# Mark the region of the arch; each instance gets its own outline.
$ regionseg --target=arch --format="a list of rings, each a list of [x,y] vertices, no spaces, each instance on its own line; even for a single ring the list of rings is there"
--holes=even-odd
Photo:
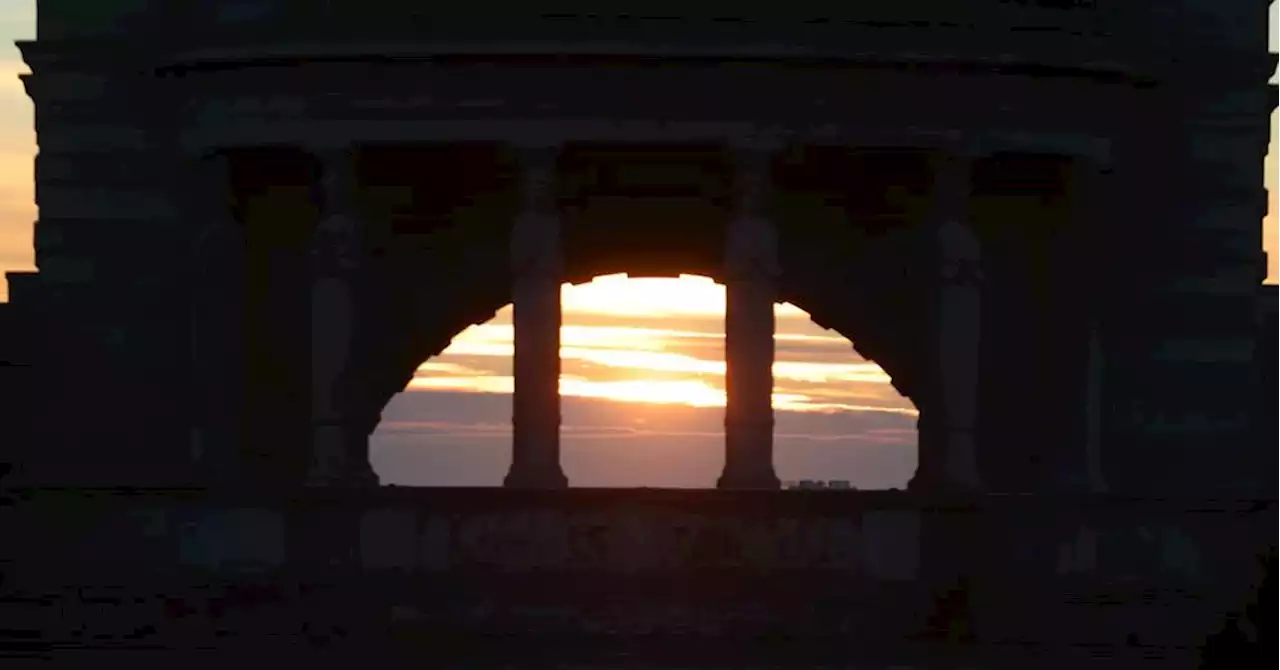
[[[726,287],[705,276],[643,278],[609,275],[578,285],[562,284],[561,465],[571,486],[705,488],[722,472],[726,413],[724,315]],[[881,369],[858,356],[847,339],[814,323],[811,316],[788,302],[776,308],[773,461],[779,480],[844,480],[861,489],[901,488],[917,467],[915,408],[891,387]],[[514,322],[513,305],[507,304],[488,322],[466,328],[441,354],[421,363],[408,387],[386,406],[383,421],[370,438],[370,459],[384,484],[403,486],[488,486],[503,479],[511,466]]]
[[[920,328],[924,315],[899,305],[896,298],[907,298],[910,290],[874,291],[857,287],[884,285],[887,280],[907,274],[906,263],[871,262],[830,258],[825,245],[814,244],[805,248],[793,248],[785,261],[778,302],[792,303],[809,314],[816,324],[844,336],[861,356],[881,366],[890,376],[895,390],[916,404],[920,403],[927,370],[917,359],[925,337],[909,335],[911,327]],[[364,412],[369,433],[376,427],[381,408],[408,384],[421,362],[442,353],[457,335],[470,326],[486,322],[512,301],[506,265],[506,242],[493,242],[493,248],[472,249],[473,272],[437,284],[437,290],[424,290],[415,296],[411,311],[426,316],[401,325],[406,330],[387,332],[365,351],[360,368],[365,371],[368,394]],[[898,254],[912,250],[911,239],[886,240],[884,244]],[[690,265],[676,274],[702,274],[720,282],[719,273]],[[577,285],[593,277],[575,277]],[[910,305],[919,306],[918,300],[907,300]]]
[[[358,207],[363,210],[366,258],[360,280],[361,323],[343,384],[353,391],[343,413],[348,430],[368,436],[377,428],[383,406],[409,383],[419,363],[441,352],[468,326],[484,323],[512,300],[511,234],[521,203],[519,159],[510,149],[490,142],[441,146],[360,146],[355,152]],[[933,321],[935,242],[927,220],[933,196],[933,155],[923,150],[799,147],[776,155],[767,167],[771,185],[758,210],[773,222],[777,235],[778,271],[775,300],[796,305],[820,325],[855,343],[859,355],[884,369],[896,390],[919,410],[921,428],[938,400],[932,397],[936,352]],[[736,165],[726,147],[714,145],[584,145],[564,148],[555,167],[557,176],[551,205],[561,221],[564,280],[577,284],[603,274],[628,273],[635,276],[702,275],[725,284],[725,232],[742,191],[734,181]],[[921,452],[926,451],[927,432],[921,429]],[[314,218],[301,210],[293,215]]]
[[[881,182],[895,179],[900,186],[879,209],[862,201],[843,184],[822,184],[812,173],[844,157],[811,150],[808,155],[782,155],[773,169],[783,191],[771,200],[770,213],[779,231],[780,269],[778,301],[792,303],[809,314],[813,321],[855,343],[858,354],[884,368],[896,390],[926,413],[929,367],[924,361],[930,342],[928,267],[932,267],[932,242],[921,221],[931,185],[927,167],[907,175],[919,154],[878,152],[878,170],[889,164],[888,174],[862,186],[863,193],[881,192]],[[366,387],[363,429],[372,434],[383,406],[410,382],[419,364],[445,350],[453,338],[471,325],[484,323],[513,300],[508,262],[511,213],[505,222],[469,232],[447,222],[433,231],[432,243],[403,259],[382,258],[382,285],[399,287],[379,302],[378,333],[364,349],[360,367]],[[605,274],[627,273],[633,276],[701,275],[723,283],[720,249],[724,214],[723,184],[711,183],[699,194],[703,208],[690,210],[677,188],[655,194],[650,212],[633,212],[621,222],[614,218],[607,234],[574,223],[589,216],[566,188],[561,190],[560,210],[566,221],[567,282],[577,284]],[[644,225],[662,219],[663,198],[672,211],[682,207],[705,220],[701,226],[679,225],[685,217],[668,215],[669,225]],[[784,189],[803,182],[809,193]],[[828,192],[844,190],[834,206]]]

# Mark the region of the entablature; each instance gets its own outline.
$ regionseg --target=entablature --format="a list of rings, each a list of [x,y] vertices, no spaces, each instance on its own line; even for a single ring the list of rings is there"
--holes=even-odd
[[[500,143],[518,146],[531,143],[562,144],[577,142],[620,143],[675,143],[732,145],[745,138],[768,132],[787,144],[831,145],[893,148],[908,147],[944,151],[961,149],[965,152],[1053,154],[1081,158],[1101,165],[1110,162],[1110,140],[1085,134],[990,131],[965,132],[943,127],[868,127],[853,123],[824,125],[819,127],[783,126],[754,123],[695,123],[625,122],[596,118],[586,119],[535,121],[502,120],[480,121],[405,121],[395,122],[335,121],[294,122],[247,121],[231,125],[207,124],[184,131],[181,141],[184,152],[196,154],[244,146],[283,146],[319,147],[353,143],[394,144]]]
[[[1190,13],[1155,10],[1142,4],[1117,0],[978,0],[962,3],[933,0],[887,0],[821,8],[779,2],[753,9],[684,3],[664,9],[648,4],[631,9],[613,3],[608,10],[541,12],[490,3],[438,4],[407,10],[402,4],[363,0],[233,0],[215,3],[176,3],[153,0],[42,0],[38,27],[39,47],[21,47],[34,70],[78,61],[90,65],[131,61],[150,53],[159,66],[274,58],[391,57],[431,58],[473,55],[624,55],[649,58],[770,59],[808,58],[860,62],[1025,64],[1110,73],[1142,78],[1171,60],[1169,51],[1181,49],[1182,30],[1171,30]],[[1247,22],[1222,20],[1213,25],[1252,25]]]

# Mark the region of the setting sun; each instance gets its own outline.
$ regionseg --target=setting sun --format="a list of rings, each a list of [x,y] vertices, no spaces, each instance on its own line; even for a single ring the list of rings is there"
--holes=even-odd
[[[584,284],[563,286],[564,324],[561,331],[563,371],[560,386],[563,396],[611,400],[615,402],[696,407],[721,407],[725,406],[723,328],[725,287],[705,277],[637,278],[612,274]],[[789,303],[776,306],[778,354],[773,368],[775,379],[774,408],[785,412],[883,412],[915,416],[916,410],[890,386],[888,377],[876,364],[863,360],[843,337],[824,331],[810,321],[807,314]],[[488,323],[474,326],[459,334],[445,352],[420,366],[410,385],[411,389],[506,394],[513,388],[509,361],[514,349],[510,305]],[[798,349],[815,354],[822,360],[793,360],[791,352]],[[610,316],[608,324],[584,323],[601,314]]]

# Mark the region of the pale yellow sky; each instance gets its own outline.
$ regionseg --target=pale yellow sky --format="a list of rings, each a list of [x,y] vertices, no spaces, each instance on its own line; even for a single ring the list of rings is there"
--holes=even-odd
[[[30,39],[35,35],[34,0],[0,0],[0,271],[32,269],[34,263],[31,234],[35,216],[33,174],[33,159],[35,148],[32,105],[17,77],[19,73],[28,71],[13,43],[16,39]],[[7,300],[7,286],[0,286],[0,300]]]

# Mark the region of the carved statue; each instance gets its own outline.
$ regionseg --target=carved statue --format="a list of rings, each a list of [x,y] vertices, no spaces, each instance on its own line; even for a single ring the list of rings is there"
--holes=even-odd
[[[353,442],[350,414],[353,402],[351,383],[353,345],[359,314],[357,287],[351,280],[364,264],[365,248],[361,218],[348,199],[352,191],[347,153],[342,153],[327,161],[322,185],[326,211],[315,229],[310,250],[313,276],[311,357],[313,426],[311,461],[307,484],[324,485],[346,480],[363,454],[355,453],[364,441]]]
[[[230,206],[229,191],[228,159],[222,155],[216,154],[200,159],[192,180],[193,198],[204,204],[203,208],[207,213],[200,223],[192,247],[194,263],[204,279],[220,282],[224,276],[233,275],[238,276],[245,241],[243,231],[236,223]]]
[[[738,279],[771,278],[777,277],[781,271],[778,253],[778,236],[773,224],[759,216],[750,216],[732,223],[727,233],[729,238],[726,253],[726,261],[730,276]]]
[[[329,277],[343,276],[354,272],[360,267],[362,246],[361,228],[356,217],[341,213],[335,213],[321,219],[313,236],[311,254],[313,272],[318,276]]]
[[[948,219],[941,224],[937,231],[937,240],[940,257],[940,276],[944,284],[959,286],[976,286],[982,282],[982,271],[980,261],[980,242],[970,227],[954,219]]]
[[[324,211],[313,235],[311,250],[313,272],[318,276],[339,276],[349,274],[359,268],[364,249],[363,230],[361,218],[352,201],[355,189],[353,168],[349,151],[339,150],[325,155],[323,169],[319,184],[318,200],[324,203]]]
[[[215,479],[234,476],[238,469],[235,436],[238,366],[228,363],[239,359],[240,353],[237,348],[240,308],[238,304],[243,277],[245,239],[243,230],[235,221],[229,205],[225,156],[210,156],[201,161],[194,183],[195,197],[206,204],[204,217],[192,243],[193,299],[190,316],[193,369],[201,380],[194,401],[200,409],[194,412],[188,455]]]
[[[559,223],[554,214],[539,212],[527,212],[519,216],[512,228],[510,240],[510,254],[512,274],[517,277],[529,277],[534,276],[559,278],[562,272],[563,256]]]
[[[940,347],[939,356],[941,400],[946,429],[944,460],[945,478],[949,485],[977,489],[979,485],[975,459],[974,429],[977,409],[978,359],[981,338],[980,243],[970,227],[954,219],[946,219],[936,231],[942,285],[939,297],[939,325]]]
[[[775,227],[764,215],[763,209],[768,187],[768,154],[744,151],[738,161],[738,173],[735,179],[735,213],[727,231],[726,266],[731,277],[742,279],[765,278],[776,278],[781,272],[778,250],[778,236]]]
[[[558,214],[554,200],[555,156],[548,150],[530,151],[524,166],[524,195],[523,210],[517,218],[512,228],[510,238],[510,262],[513,275],[519,277],[538,276],[559,279],[563,266],[563,253]]]

